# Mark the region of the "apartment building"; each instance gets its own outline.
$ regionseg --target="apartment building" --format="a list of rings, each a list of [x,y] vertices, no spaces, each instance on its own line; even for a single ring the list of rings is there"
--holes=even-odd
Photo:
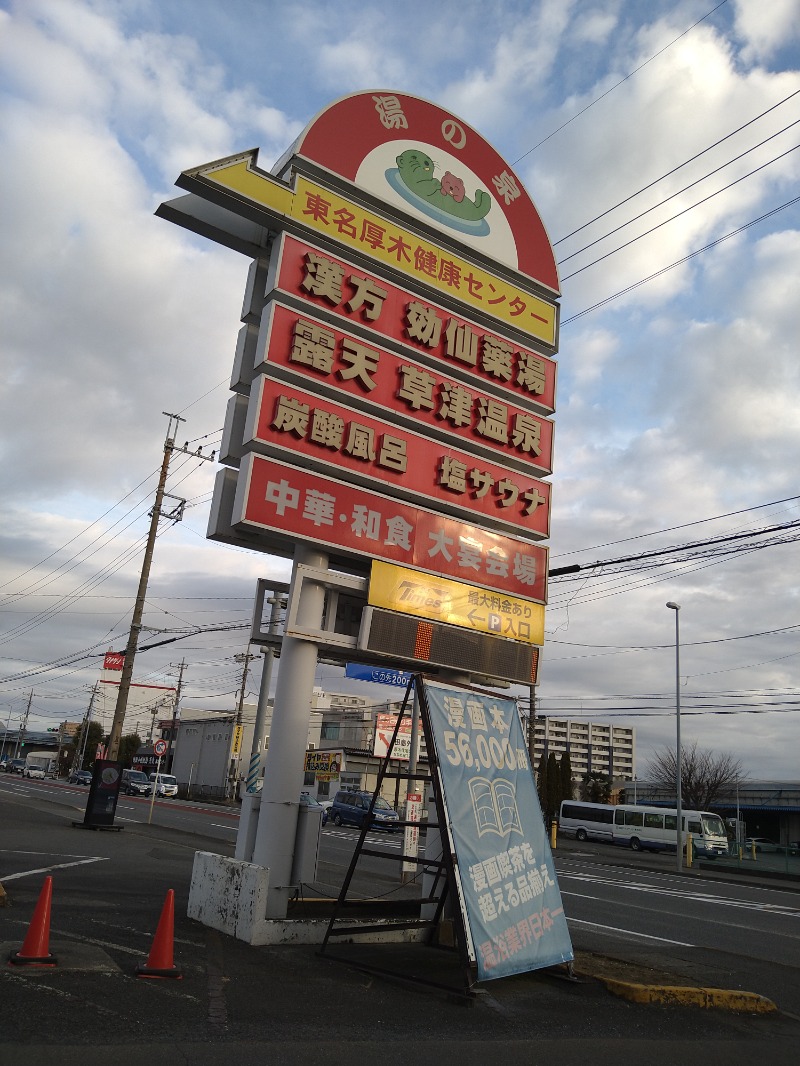
[[[635,773],[635,728],[596,721],[551,718],[536,718],[534,736],[536,765],[543,754],[547,757],[552,751],[559,759],[564,752],[569,752],[571,766],[574,778],[580,780],[586,773],[599,773],[607,776],[612,780],[633,780]]]

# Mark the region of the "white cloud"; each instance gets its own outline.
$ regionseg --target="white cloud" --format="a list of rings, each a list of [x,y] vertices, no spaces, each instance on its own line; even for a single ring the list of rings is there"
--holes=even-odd
[[[735,0],[735,26],[737,33],[745,40],[744,57],[749,61],[767,61],[778,51],[800,38],[800,22],[796,0],[773,0],[768,4],[759,3],[758,0]]]
[[[438,101],[477,129],[511,161],[543,141],[519,168],[552,236],[558,240],[800,88],[797,39],[784,5],[738,4],[735,34],[726,8],[671,44],[697,15],[697,7],[555,2],[482,4],[412,5],[390,18],[370,4],[308,4],[303,19],[255,4],[246,28],[235,5],[30,0],[0,14],[0,75],[4,98],[0,127],[4,174],[0,307],[3,323],[0,417],[7,505],[0,584],[56,551],[52,560],[3,591],[18,590],[83,547],[74,569],[31,597],[0,602],[4,632],[109,570],[94,599],[82,598],[44,625],[2,646],[15,673],[125,634],[138,573],[137,553],[166,427],[163,410],[184,413],[181,438],[218,444],[247,262],[152,216],[181,170],[258,144],[267,167],[317,111],[348,90],[394,88]],[[705,521],[797,493],[798,215],[789,209],[562,329],[555,457],[552,563],[589,563],[799,516],[797,505],[783,505]],[[749,554],[617,574],[583,572],[572,582],[553,582],[540,695],[547,713],[558,713],[561,697],[581,696],[583,711],[602,714],[611,694],[670,696],[673,677],[671,597],[684,604],[686,696],[737,688],[750,693],[798,686],[794,635],[729,639],[796,624],[798,548],[791,543]],[[562,321],[791,198],[799,171],[795,153],[671,223],[666,218],[789,147],[792,131],[663,206],[661,200],[798,117],[791,99],[767,118],[556,247],[560,259],[602,237],[563,265],[563,276],[661,221],[660,229],[565,282]],[[212,468],[189,462],[174,467],[170,491],[191,501],[184,524],[164,532],[158,541],[145,624],[158,628],[248,618],[256,575],[287,575],[287,562],[204,542]],[[796,776],[786,716],[691,717],[687,735],[746,755],[757,775]],[[237,630],[149,651],[141,669],[158,674],[185,648],[191,696],[235,689],[224,660],[247,639]],[[83,666],[35,676],[47,712],[81,714],[95,673]],[[106,510],[103,529],[129,507],[115,504],[138,483],[134,524],[107,544],[92,531],[58,554],[57,550]],[[642,760],[651,746],[671,739],[668,717],[635,718]],[[654,204],[657,209],[613,236],[608,231]],[[12,702],[34,682],[22,680],[2,689]]]

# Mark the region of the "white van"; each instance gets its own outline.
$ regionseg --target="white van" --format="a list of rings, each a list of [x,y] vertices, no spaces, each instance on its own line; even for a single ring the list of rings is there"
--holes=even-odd
[[[43,779],[48,776],[56,777],[57,758],[55,753],[47,751],[28,752],[25,761],[25,765],[22,771],[23,776],[30,778],[38,778]]]
[[[155,785],[155,795],[170,797],[178,795],[178,784],[177,779],[174,775],[150,773],[149,778],[150,782]]]

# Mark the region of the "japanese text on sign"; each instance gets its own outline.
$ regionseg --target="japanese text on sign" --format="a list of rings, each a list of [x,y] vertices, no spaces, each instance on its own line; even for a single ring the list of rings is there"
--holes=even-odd
[[[547,552],[540,546],[478,528],[472,525],[307,471],[292,468],[255,454],[244,458],[241,471],[247,489],[233,522],[269,528],[366,556],[401,563],[508,592],[515,592],[542,603],[546,595]],[[319,521],[320,508],[333,519],[331,523]]]
[[[552,360],[493,334],[482,327],[453,315],[429,301],[425,301],[288,235],[283,235],[276,254],[279,258],[276,269],[275,287],[334,312],[343,318],[358,322],[454,366],[535,403],[539,408],[548,412],[554,408],[555,366]]]
[[[537,645],[544,643],[544,609],[542,605],[513,597],[497,595],[460,583],[377,561],[372,566],[368,598],[370,604],[388,609]]]
[[[258,405],[258,415],[251,442],[254,447],[301,454],[332,468],[342,477],[349,473],[368,476],[383,487],[398,489],[403,495],[418,494],[489,517],[502,524],[525,529],[529,535],[543,537],[548,535],[550,485],[489,462],[474,457],[288,385],[278,387],[263,378],[250,399]],[[335,524],[331,501],[316,500],[318,524]],[[290,501],[274,500],[283,507]]]
[[[484,694],[425,681],[423,689],[436,749],[446,813],[451,826],[458,867],[463,873],[459,884],[463,914],[475,949],[479,978],[491,979],[572,959],[572,950],[550,850],[529,763],[527,750],[515,702]]]
[[[430,242],[417,237],[409,231],[299,176],[291,205],[292,217],[348,246],[359,250],[446,294],[483,311],[552,346],[555,342],[556,325],[555,310],[553,305],[479,268]]]
[[[281,304],[273,303],[270,307],[269,327],[263,331],[265,350],[261,353],[267,373],[278,366],[316,381],[321,380],[331,388],[358,399],[366,399],[378,409],[406,415],[408,420],[437,432],[444,431],[482,448],[501,453],[506,461],[523,463],[526,469],[548,474],[552,468],[553,422],[493,397],[478,393],[441,374],[433,374],[417,363],[373,346],[320,322],[303,318]]]

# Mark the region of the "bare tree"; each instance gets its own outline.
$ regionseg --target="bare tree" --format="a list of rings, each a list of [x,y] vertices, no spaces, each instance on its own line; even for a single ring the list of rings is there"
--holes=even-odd
[[[683,805],[688,809],[707,810],[717,800],[746,778],[741,761],[728,754],[699,749],[696,742],[690,747],[681,746],[681,792]],[[674,791],[676,786],[676,750],[667,747],[656,752],[647,766],[647,773],[650,781],[661,788]]]

